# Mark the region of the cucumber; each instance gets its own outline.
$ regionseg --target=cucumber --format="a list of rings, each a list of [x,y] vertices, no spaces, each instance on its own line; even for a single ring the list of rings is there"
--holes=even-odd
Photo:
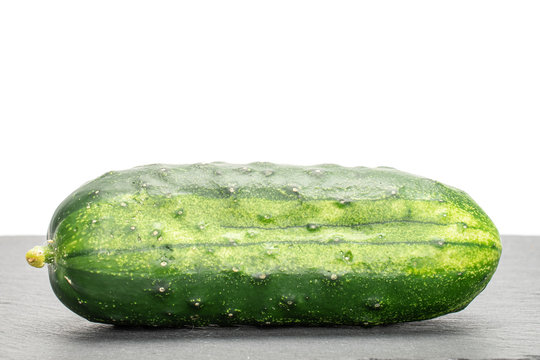
[[[218,163],[183,165],[152,164],[123,171],[111,171],[83,185],[60,204],[50,223],[47,245],[34,247],[25,255],[30,264],[39,268],[47,263],[52,287],[58,298],[72,311],[93,322],[132,326],[165,326],[169,327],[248,324],[261,325],[375,325],[428,319],[464,309],[485,287],[496,269],[502,251],[498,232],[491,220],[466,193],[435,181],[389,168],[343,167],[336,165],[296,166],[257,162],[244,165]]]

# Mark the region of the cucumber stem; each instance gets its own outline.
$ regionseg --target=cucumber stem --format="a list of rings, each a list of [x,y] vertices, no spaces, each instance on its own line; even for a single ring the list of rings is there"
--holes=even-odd
[[[49,260],[50,250],[45,246],[35,246],[26,253],[26,259],[29,264],[34,267],[39,268],[43,267],[45,263],[51,262]]]

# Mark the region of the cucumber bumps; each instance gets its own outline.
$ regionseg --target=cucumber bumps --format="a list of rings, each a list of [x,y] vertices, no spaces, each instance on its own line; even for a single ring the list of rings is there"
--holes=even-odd
[[[295,166],[260,163],[242,165],[211,163],[187,165],[147,165],[124,171],[112,171],[82,186],[61,203],[50,222],[47,245],[34,247],[26,256],[29,264],[40,267],[47,263],[52,287],[56,295],[69,309],[91,321],[121,325],[178,326],[232,325],[236,324],[375,325],[427,319],[463,309],[484,289],[496,269],[501,253],[499,234],[491,220],[466,193],[438,182],[388,168],[343,167],[335,165]]]

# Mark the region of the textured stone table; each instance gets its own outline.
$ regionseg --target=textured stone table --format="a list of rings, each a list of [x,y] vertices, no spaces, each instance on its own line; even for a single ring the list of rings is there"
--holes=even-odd
[[[151,359],[211,359],[215,358],[236,359],[386,359],[390,358],[409,359],[540,359],[540,237],[503,236],[503,255],[497,271],[487,288],[463,311],[427,321],[369,328],[353,327],[321,328],[290,327],[280,328],[237,327],[229,328],[160,329],[123,329],[89,322],[71,312],[56,299],[50,287],[46,269],[33,269],[25,263],[24,254],[31,247],[44,242],[45,238],[38,236],[0,237],[0,359]]]

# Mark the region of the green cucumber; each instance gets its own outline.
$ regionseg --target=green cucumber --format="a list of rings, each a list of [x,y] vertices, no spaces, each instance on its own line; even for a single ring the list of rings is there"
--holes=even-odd
[[[342,167],[337,165],[297,166],[257,163],[242,165],[212,163],[187,165],[147,165],[123,171],[111,171],[79,188],[60,204],[53,217],[48,232],[48,244],[31,249],[26,256],[31,265],[40,267],[47,263],[52,287],[58,298],[70,309],[90,321],[131,326],[193,326],[246,324],[271,325],[376,325],[427,319],[462,310],[484,289],[495,271],[501,254],[499,234],[491,220],[465,192],[434,181],[389,168]]]

